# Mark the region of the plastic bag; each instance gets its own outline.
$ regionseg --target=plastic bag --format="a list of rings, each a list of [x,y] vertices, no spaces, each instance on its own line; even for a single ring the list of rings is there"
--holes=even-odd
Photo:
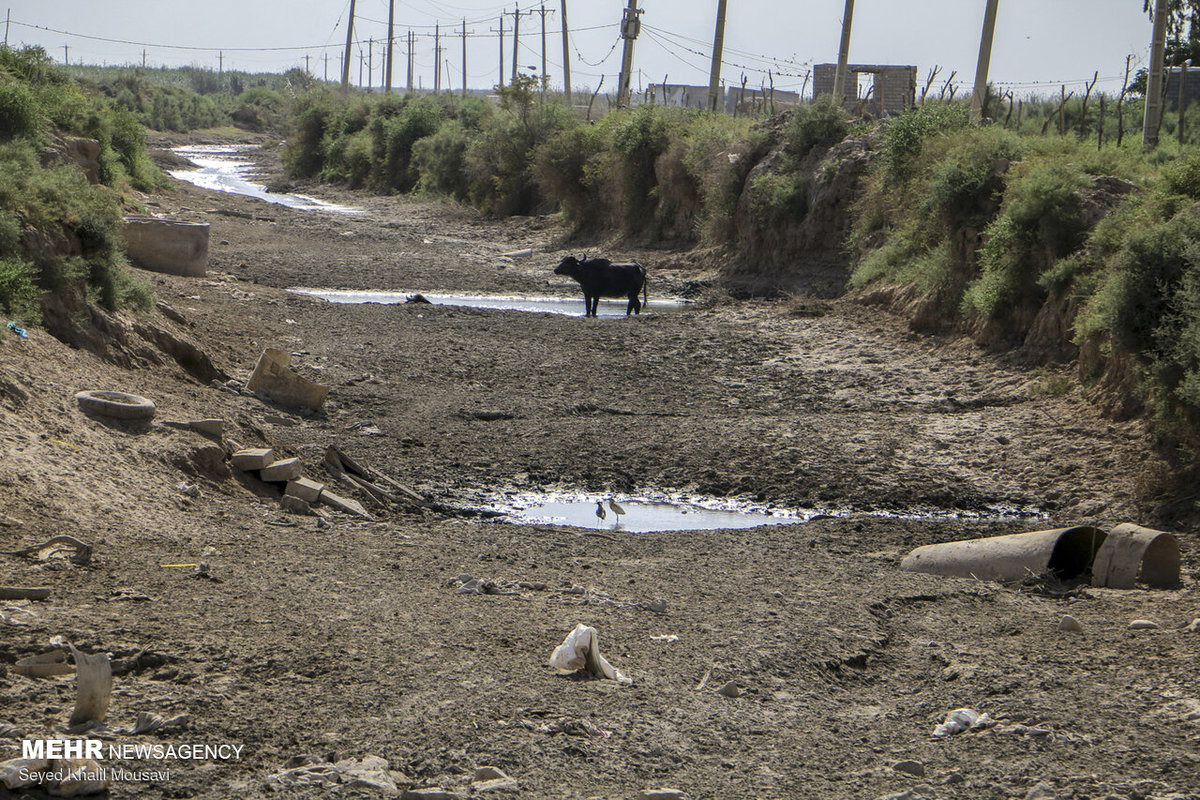
[[[633,682],[615,668],[600,654],[596,629],[579,623],[574,630],[570,632],[562,644],[555,648],[550,658],[550,665],[560,672],[569,673],[584,671],[592,675],[616,680],[620,685],[627,685]]]

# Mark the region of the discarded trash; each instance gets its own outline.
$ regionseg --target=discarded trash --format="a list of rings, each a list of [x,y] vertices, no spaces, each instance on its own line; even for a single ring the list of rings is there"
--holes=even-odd
[[[7,324],[7,329],[12,331],[21,338],[28,338],[27,330],[25,328],[19,327],[15,321],[9,321]]]
[[[1154,587],[1165,588],[1176,586],[1179,582],[1181,557],[1177,539],[1171,534],[1126,522],[1113,528],[1097,553],[1092,569],[1094,585],[1130,589],[1139,581]]]
[[[504,253],[503,252],[502,257],[513,258],[524,258],[532,256],[533,252],[532,248],[526,248],[518,250]]]
[[[15,551],[11,551],[7,554],[25,557],[32,557],[43,562],[65,554],[71,562],[82,566],[90,563],[92,554],[92,546],[74,537],[66,535],[57,535],[41,544]]]
[[[51,592],[50,588],[42,587],[33,588],[11,587],[4,587],[0,586],[0,600],[43,600],[48,598]]]
[[[0,607],[0,624],[5,624],[15,626],[25,626],[35,623],[38,619],[36,614],[28,609],[18,605],[4,605]]]
[[[262,354],[246,385],[247,390],[259,393],[283,405],[317,411],[322,406],[329,392],[329,387],[308,380],[292,372],[289,367],[291,357],[289,353],[269,347]]]
[[[137,735],[158,732],[166,732],[185,728],[190,721],[190,715],[185,713],[169,718],[165,718],[157,714],[143,711],[138,713],[135,724],[125,732],[130,735]]]
[[[550,666],[563,673],[574,673],[582,671],[594,676],[612,679],[623,685],[630,685],[632,681],[611,665],[600,653],[597,629],[579,624],[553,652],[550,658]]]
[[[959,708],[948,713],[944,721],[934,729],[933,736],[942,737],[955,734],[965,730],[990,727],[993,723],[988,714],[979,712],[968,708]]]
[[[95,390],[86,390],[75,393],[75,398],[83,412],[123,420],[145,420],[154,417],[156,407],[153,401],[141,396],[123,392]]]
[[[49,652],[20,659],[12,666],[13,672],[30,677],[47,677],[70,674],[76,669],[67,662],[67,651],[57,648]]]
[[[108,653],[85,654],[70,644],[70,649],[74,657],[76,665],[77,696],[75,707],[68,721],[69,730],[73,732],[81,732],[103,722],[111,700],[112,688],[112,677],[111,660]]]

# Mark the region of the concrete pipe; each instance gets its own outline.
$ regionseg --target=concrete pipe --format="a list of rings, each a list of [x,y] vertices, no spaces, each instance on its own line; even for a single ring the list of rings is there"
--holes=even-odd
[[[210,225],[206,223],[196,223],[137,215],[130,215],[123,220],[122,230],[126,243],[126,251],[129,258],[135,265],[153,271],[174,275],[203,277],[206,273]]]
[[[1092,526],[1078,526],[1069,528],[1024,533],[922,546],[912,551],[901,563],[901,568],[908,571],[999,581],[1017,581],[1032,577],[1052,576],[1060,580],[1069,580],[1086,576],[1091,570],[1094,556],[1105,540],[1107,534]]]
[[[1181,557],[1177,540],[1172,534],[1124,522],[1112,529],[1097,553],[1093,568],[1093,585],[1127,589],[1133,588],[1138,581],[1159,589],[1179,585]]]

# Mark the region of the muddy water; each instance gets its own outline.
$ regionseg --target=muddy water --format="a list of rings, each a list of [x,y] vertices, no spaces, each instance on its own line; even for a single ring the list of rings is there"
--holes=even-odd
[[[583,301],[581,297],[553,297],[443,294],[422,292],[421,296],[432,304],[465,307],[550,313],[564,315],[583,315]],[[415,293],[394,291],[368,291],[333,289],[294,288],[290,291],[324,299],[334,303],[353,304],[375,303],[384,304],[397,304],[409,302]],[[689,306],[688,301],[670,298],[655,298],[643,309],[643,313],[678,312]],[[599,304],[597,314],[605,317],[626,316],[627,300],[602,300]]]
[[[176,178],[207,189],[249,196],[298,210],[310,210],[346,214],[362,214],[360,209],[329,203],[303,195],[269,192],[265,186],[254,182],[254,163],[246,159],[245,154],[258,146],[252,145],[227,146],[211,145],[197,145],[185,147],[174,148],[173,152],[188,159],[200,168],[191,170],[173,170],[169,173]]]

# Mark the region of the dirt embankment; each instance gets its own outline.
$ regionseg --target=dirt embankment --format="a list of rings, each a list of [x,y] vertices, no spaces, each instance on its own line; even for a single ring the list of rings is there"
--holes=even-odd
[[[162,352],[133,326],[152,324],[201,348],[219,371],[243,380],[264,346],[291,351],[300,371],[333,387],[323,411],[306,416],[203,383],[166,355],[119,364],[63,345],[42,332],[0,340],[0,535],[5,551],[67,533],[95,544],[89,566],[0,556],[0,584],[51,588],[27,626],[0,625],[0,722],[39,738],[62,730],[74,699],[71,680],[18,676],[11,665],[57,636],[119,659],[110,727],[128,729],[139,711],[190,715],[190,727],[116,741],[243,744],[241,759],[109,764],[132,769],[170,769],[169,779],[116,783],[114,797],[329,797],[329,787],[277,787],[271,779],[292,757],[385,759],[399,787],[439,787],[464,798],[481,795],[473,770],[492,764],[515,780],[515,797],[625,799],[664,785],[696,797],[1025,797],[1041,782],[1057,797],[1196,798],[1196,634],[1183,628],[1200,613],[1193,531],[1181,530],[1185,581],[1178,591],[1033,590],[901,572],[896,561],[917,544],[1078,523],[1152,522],[1153,490],[1163,471],[1139,422],[1114,423],[1043,374],[1017,369],[959,340],[912,335],[900,320],[855,303],[741,302],[709,289],[692,311],[605,320],[421,305],[339,306],[285,292],[290,285],[523,294],[552,290],[559,232],[550,219],[485,220],[451,206],[354,195],[357,217],[305,213],[182,187],[153,200],[163,210],[212,223],[210,274],[204,281],[146,274],[165,307],[149,320],[127,320],[131,344]],[[271,490],[229,470],[223,457],[234,441],[300,456],[314,479],[329,443],[447,503],[495,490],[573,486],[600,493],[673,488],[848,512],[846,516],[756,530],[646,534],[484,522],[396,507],[364,520],[284,514]],[[597,627],[605,654],[634,684],[558,676],[546,664],[551,651],[579,621]],[[157,421],[136,426],[84,416],[71,396],[84,388],[134,391],[158,402]],[[679,288],[714,278],[679,255],[620,252],[648,262],[655,287]],[[969,705],[1001,719],[995,728],[938,740],[929,735],[948,710]],[[503,595],[459,594],[452,582],[461,575],[528,584]],[[161,421],[223,417],[223,441],[161,425]],[[976,519],[952,513],[1001,505],[1040,510],[1041,518]],[[163,565],[206,561],[212,580]],[[1082,634],[1056,629],[1067,611],[1083,623]],[[1132,618],[1156,620],[1159,630],[1128,631]],[[0,758],[12,757],[15,739],[0,739]],[[342,796],[379,796],[361,785]],[[739,697],[714,692],[733,680]],[[528,247],[531,260],[501,256]]]

